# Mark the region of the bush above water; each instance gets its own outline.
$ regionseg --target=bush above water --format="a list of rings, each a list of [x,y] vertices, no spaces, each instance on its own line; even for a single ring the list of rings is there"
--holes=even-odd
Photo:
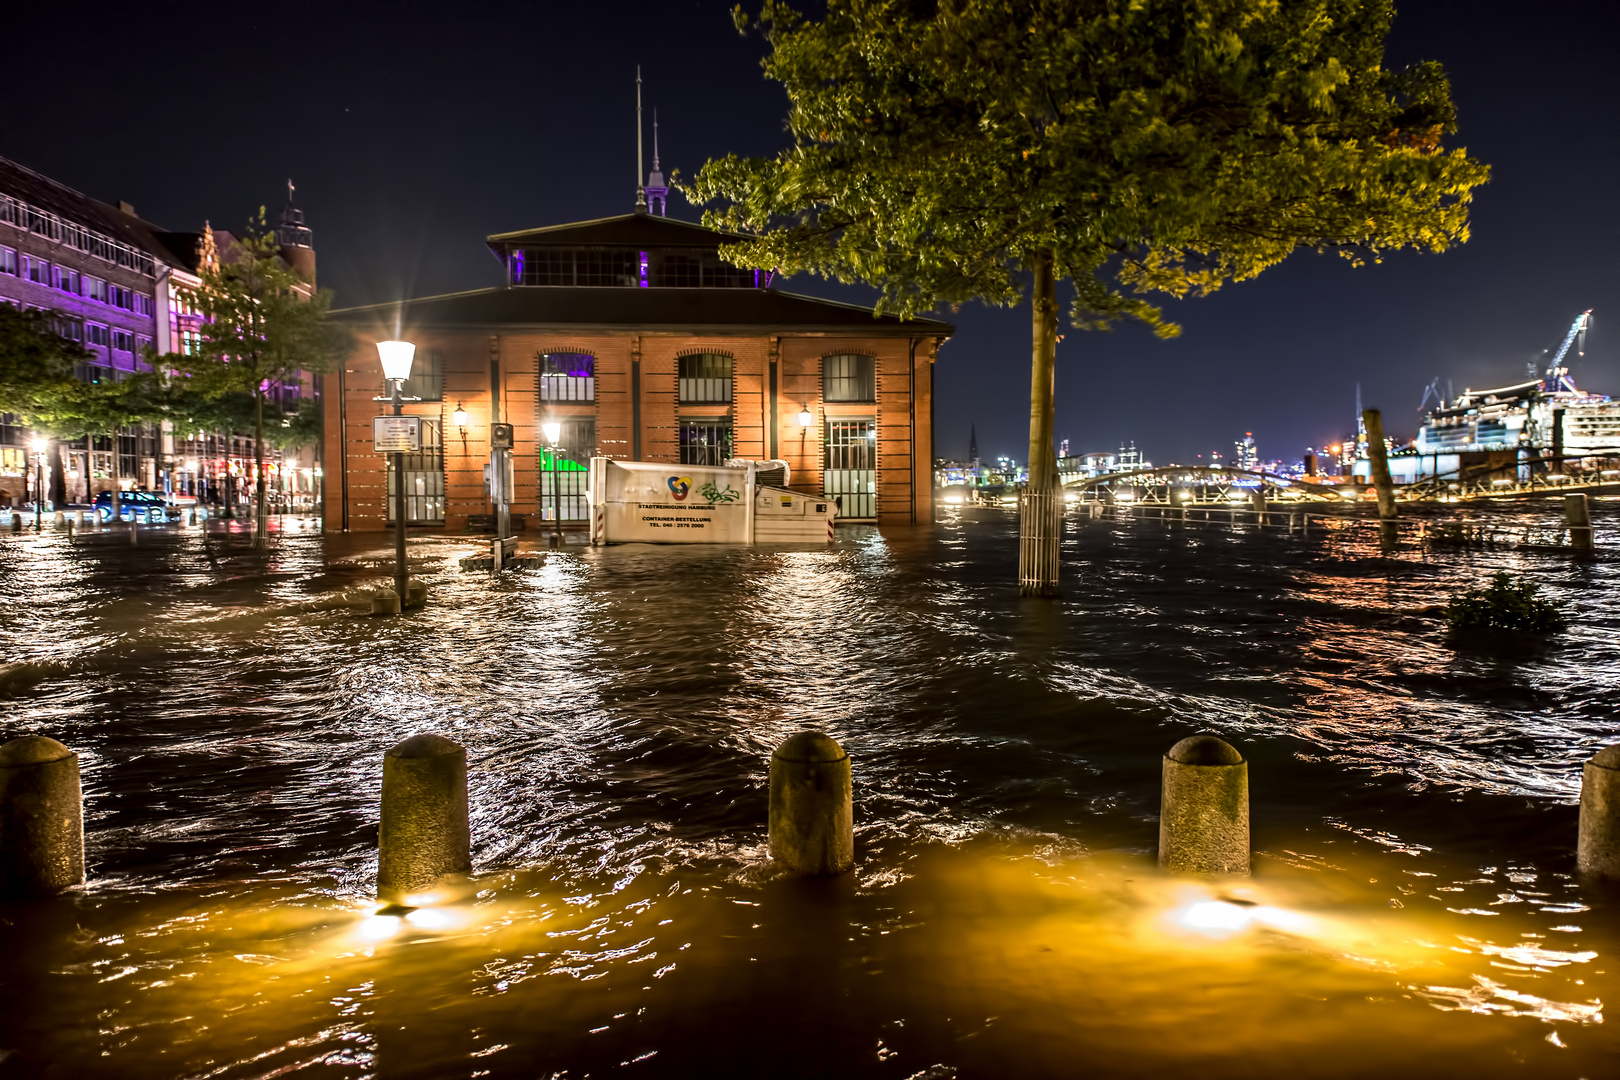
[[[1563,631],[1567,624],[1563,612],[1556,603],[1538,596],[1538,585],[1527,579],[1514,580],[1506,571],[1495,574],[1488,588],[1470,590],[1453,596],[1446,610],[1448,622],[1453,628],[1470,627],[1550,633]]]

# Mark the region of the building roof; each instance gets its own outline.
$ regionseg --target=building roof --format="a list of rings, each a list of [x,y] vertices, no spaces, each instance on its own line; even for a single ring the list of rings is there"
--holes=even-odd
[[[132,210],[111,206],[6,158],[0,156],[0,191],[67,221],[103,234],[164,262],[171,262],[172,254],[154,235],[160,228],[141,219]]]
[[[630,331],[808,333],[837,331],[889,336],[949,336],[956,329],[950,323],[924,318],[906,320],[890,315],[875,315],[870,308],[767,289],[745,289],[586,287],[499,287],[337,310],[332,316],[359,327],[372,322],[394,334],[403,326],[439,329],[580,330]]]
[[[644,248],[648,247],[697,246],[718,247],[720,243],[746,238],[741,235],[711,230],[701,225],[647,213],[630,213],[605,218],[491,235],[485,239],[492,249],[524,244],[545,245],[606,245]]]

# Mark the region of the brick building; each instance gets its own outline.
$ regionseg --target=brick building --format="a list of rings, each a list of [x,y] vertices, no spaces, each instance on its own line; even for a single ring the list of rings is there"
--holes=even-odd
[[[641,212],[490,237],[487,244],[506,270],[504,286],[335,312],[356,331],[356,351],[326,386],[326,527],[330,530],[377,530],[392,522],[392,461],[371,450],[371,419],[388,407],[374,400],[386,392],[374,342],[400,336],[418,345],[407,411],[425,417],[423,453],[406,457],[406,523],[457,530],[489,510],[485,473],[492,422],[515,425],[515,514],[583,522],[587,517],[584,465],[591,456],[700,465],[738,458],[785,460],[792,487],[836,500],[843,519],[907,525],[931,520],[933,363],[953,328],[942,321],[875,316],[869,309],[791,294],[773,287],[768,274],[733,267],[717,255],[723,235],[690,223]],[[543,446],[541,424],[561,424],[560,453]]]

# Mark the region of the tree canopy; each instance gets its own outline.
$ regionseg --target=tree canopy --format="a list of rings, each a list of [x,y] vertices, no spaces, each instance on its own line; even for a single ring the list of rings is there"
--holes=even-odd
[[[1017,274],[1038,250],[1051,250],[1056,274],[1076,284],[1074,321],[1089,328],[1128,315],[1175,333],[1140,293],[1207,294],[1229,280],[1249,279],[1300,247],[1332,248],[1359,263],[1407,246],[1436,252],[1467,239],[1469,191],[1487,179],[1488,168],[1441,141],[1456,128],[1447,79],[1433,62],[1393,72],[1382,65],[1383,42],[1394,12],[1386,0],[830,0],[824,20],[811,22],[780,0],[767,0],[756,20],[736,12],[740,28],[759,28],[773,47],[764,71],[787,89],[792,146],[770,159],[725,158],[707,163],[688,190],[696,200],[724,202],[705,222],[757,236],[726,249],[736,261],[786,272],[809,271],[882,287],[881,309],[902,314],[973,299],[1012,304],[1023,293]]]
[[[277,413],[267,424],[263,406],[271,386],[297,382],[304,373],[324,373],[347,349],[347,332],[326,319],[332,294],[316,290],[280,259],[276,237],[266,229],[261,207],[257,230],[251,227],[216,264],[200,269],[201,284],[194,306],[205,318],[197,354],[164,356],[161,361],[177,372],[172,391],[173,414],[182,430],[254,430],[258,544],[264,544],[267,488],[263,449],[271,442],[290,444],[309,429],[308,417],[285,418]]]
[[[1032,279],[1035,321],[1030,472],[1032,490],[1055,485],[1051,429],[1056,279],[1074,283],[1074,325],[1101,329],[1122,318],[1140,319],[1166,338],[1179,332],[1148,297],[1208,295],[1227,282],[1250,279],[1300,247],[1335,250],[1360,265],[1403,247],[1438,252],[1467,239],[1470,192],[1488,178],[1488,168],[1443,142],[1456,128],[1447,78],[1433,62],[1397,71],[1383,67],[1383,44],[1394,14],[1390,0],[828,0],[824,18],[810,20],[780,0],[766,0],[756,18],[736,9],[739,29],[760,31],[772,47],[763,70],[787,90],[789,146],[773,157],[711,160],[685,190],[697,202],[718,202],[704,223],[750,235],[722,250],[743,265],[870,283],[882,290],[878,309],[902,315],[973,300],[1014,304]]]
[[[121,426],[161,418],[166,409],[160,377],[152,372],[113,373],[108,369],[88,366],[91,356],[82,346],[58,334],[53,315],[38,310],[24,311],[0,303],[0,412],[10,412],[44,435],[64,439],[106,434]],[[74,369],[85,364],[91,377],[81,380]]]

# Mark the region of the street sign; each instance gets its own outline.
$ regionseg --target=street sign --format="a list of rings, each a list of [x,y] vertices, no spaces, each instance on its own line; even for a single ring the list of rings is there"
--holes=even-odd
[[[514,448],[514,428],[512,424],[496,423],[491,426],[491,450],[510,450]]]
[[[421,418],[414,416],[378,416],[373,418],[373,433],[374,453],[419,453],[421,449]]]

